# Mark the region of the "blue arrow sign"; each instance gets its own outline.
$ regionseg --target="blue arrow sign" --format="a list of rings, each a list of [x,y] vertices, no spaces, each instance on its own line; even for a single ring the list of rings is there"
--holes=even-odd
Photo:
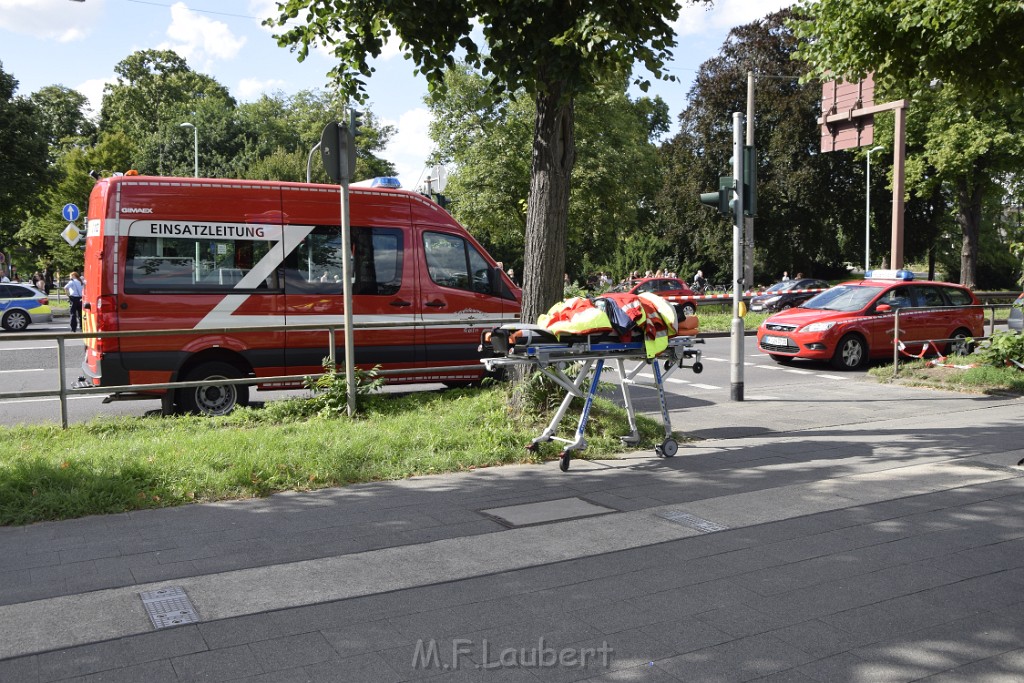
[[[80,215],[80,210],[74,203],[68,203],[63,206],[62,211],[62,216],[69,221],[74,221],[78,219]]]

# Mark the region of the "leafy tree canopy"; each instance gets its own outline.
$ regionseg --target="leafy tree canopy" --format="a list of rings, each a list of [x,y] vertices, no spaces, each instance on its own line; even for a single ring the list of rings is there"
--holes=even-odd
[[[983,98],[995,91],[1019,93],[1024,86],[1024,6],[1019,0],[989,0],[985,2],[959,2],[955,0],[893,0],[889,2],[865,2],[861,0],[802,0],[797,19],[792,25],[798,37],[804,41],[797,56],[811,65],[811,75],[824,77],[828,72],[857,78],[873,70],[880,84],[936,79],[955,85],[975,98]]]
[[[41,122],[38,109],[30,99],[15,95],[18,82],[12,75],[4,71],[0,63],[0,245],[7,246],[11,236],[18,228],[24,212],[34,204],[39,188],[47,185],[52,179],[47,165],[48,153],[46,132]]]
[[[672,78],[662,69],[676,43],[671,23],[679,16],[677,0],[575,3],[564,0],[540,4],[525,0],[440,0],[427,7],[415,2],[382,3],[374,0],[352,0],[338,4],[312,0],[286,0],[279,15],[264,23],[286,29],[278,37],[279,44],[297,50],[300,61],[306,58],[311,46],[326,45],[340,63],[329,73],[349,96],[360,97],[363,80],[375,71],[369,62],[380,55],[387,41],[398,40],[432,87],[444,87],[444,72],[456,66],[456,54],[488,77],[488,87],[494,95],[522,90],[530,95],[547,91],[554,77],[568,85],[563,94],[570,97],[588,88],[606,74],[628,72],[638,62],[657,78]],[[636,79],[645,89],[648,81]]]
[[[29,97],[36,106],[51,148],[58,152],[60,147],[78,142],[88,142],[95,136],[97,128],[95,123],[89,119],[86,113],[87,98],[81,92],[59,85],[50,85],[42,88]]]

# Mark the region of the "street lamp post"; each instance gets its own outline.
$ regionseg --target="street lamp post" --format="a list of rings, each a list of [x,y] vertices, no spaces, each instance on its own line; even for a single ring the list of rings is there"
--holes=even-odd
[[[189,123],[184,123],[180,125],[183,128],[192,128],[195,135],[196,143],[196,177],[199,178],[199,128]],[[868,163],[870,163],[870,159],[867,159]]]
[[[883,150],[883,146],[877,146],[867,151],[866,200],[866,226],[865,249],[865,274],[870,268],[870,219],[871,171],[871,155],[875,152]]]

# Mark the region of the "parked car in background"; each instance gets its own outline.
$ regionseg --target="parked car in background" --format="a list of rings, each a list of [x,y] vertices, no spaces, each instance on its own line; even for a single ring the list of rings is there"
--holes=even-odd
[[[17,283],[0,283],[0,324],[6,331],[20,331],[26,329],[30,324],[47,323],[52,321],[52,312],[48,304],[48,296],[33,286]]]
[[[667,300],[673,304],[679,313],[689,316],[694,315],[697,309],[696,295],[685,283],[676,278],[659,278],[655,277],[628,281],[617,286],[613,291],[637,294],[647,292],[653,293]]]
[[[969,338],[983,336],[983,311],[973,293],[965,287],[951,283],[913,280],[913,273],[905,270],[869,272],[869,278],[842,283],[808,300],[800,307],[781,311],[767,318],[757,330],[758,348],[778,363],[787,363],[796,358],[803,358],[828,361],[838,369],[850,370],[858,368],[870,358],[892,358],[897,310],[918,307],[934,307],[929,309],[903,311],[899,316],[899,339],[907,352],[915,354],[941,349],[944,354],[965,354],[970,352]]]
[[[751,298],[748,309],[753,312],[766,311],[777,311],[784,310],[798,306],[822,291],[829,288],[828,282],[810,278],[803,278],[775,283],[762,294]]]
[[[1009,313],[1007,323],[1009,330],[1019,333],[1024,332],[1024,292],[1015,300],[1012,308]]]

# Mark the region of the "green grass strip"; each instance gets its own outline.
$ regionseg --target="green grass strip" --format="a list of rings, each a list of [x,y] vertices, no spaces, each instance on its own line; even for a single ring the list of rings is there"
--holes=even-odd
[[[547,417],[510,418],[507,409],[507,390],[503,387],[364,397],[357,417],[303,417],[299,400],[272,402],[263,409],[244,409],[224,418],[160,417],[104,419],[63,429],[53,426],[23,426],[0,429],[5,448],[0,453],[0,525],[14,525],[207,501],[265,496],[281,490],[306,490],[538,460],[523,448],[547,425]],[[586,435],[588,447],[581,457],[605,457],[625,450],[618,438],[629,431],[625,410],[599,398],[593,408]],[[663,439],[663,427],[653,420],[638,415],[642,441],[638,448],[650,449]],[[563,422],[563,437],[573,433],[583,403],[578,399]],[[542,445],[542,457],[554,458],[561,447],[555,443]]]

